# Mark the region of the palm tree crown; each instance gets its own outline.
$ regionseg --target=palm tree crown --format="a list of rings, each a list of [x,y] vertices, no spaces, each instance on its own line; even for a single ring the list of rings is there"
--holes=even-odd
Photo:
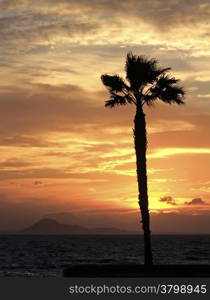
[[[101,76],[101,80],[108,90],[110,95],[110,99],[105,104],[106,107],[114,107],[120,105],[133,104],[142,106],[146,104],[150,106],[154,104],[154,101],[158,99],[170,104],[174,103],[179,104],[184,104],[183,97],[185,93],[183,88],[177,84],[178,80],[166,73],[170,72],[170,68],[159,68],[157,65],[157,60],[147,58],[143,56],[139,56],[133,55],[131,51],[127,56],[125,67],[126,76],[126,80],[117,75],[109,75],[105,74]]]

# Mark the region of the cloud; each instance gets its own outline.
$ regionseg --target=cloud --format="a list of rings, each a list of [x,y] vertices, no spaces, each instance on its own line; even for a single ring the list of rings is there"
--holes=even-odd
[[[159,198],[161,199],[158,201],[172,205],[176,205],[176,201],[170,196],[166,196],[166,197]]]
[[[6,135],[6,137],[1,141],[7,144],[12,143],[25,144],[37,144],[37,140],[29,135],[30,132],[37,132],[47,130],[57,131],[61,129],[65,130],[65,127],[71,127],[68,125],[70,121],[75,126],[82,122],[87,121],[89,116],[85,117],[88,112],[88,116],[92,112],[95,116],[94,107],[93,102],[91,103],[90,99],[95,97],[94,96],[80,88],[72,85],[55,87],[49,85],[37,86],[34,92],[26,89],[17,89],[16,93],[12,90],[6,93],[0,91],[0,108],[1,106],[0,114],[5,126],[0,129],[2,135]],[[10,115],[12,122],[6,117]],[[13,136],[8,139],[8,133]]]
[[[0,167],[3,169],[17,168],[28,167],[32,165],[30,162],[26,162],[21,160],[22,161],[15,159],[8,159],[8,160],[0,162]]]
[[[67,178],[80,178],[80,179],[84,178],[84,174],[88,172],[88,168],[85,172],[85,168],[81,168],[81,170],[78,166],[78,169],[72,168],[62,168],[62,169],[58,167],[57,168],[49,167],[48,168],[40,167],[40,168],[37,166],[33,168],[28,168],[23,171],[23,170],[19,168],[10,170],[11,169],[5,169],[7,170],[2,169],[0,172],[0,180],[15,179],[27,179],[32,178],[30,179],[39,178],[37,179],[46,178],[64,179]],[[92,170],[93,174],[95,172],[94,168],[90,168],[90,173]],[[20,162],[19,164],[22,166],[24,164]]]
[[[205,200],[204,202],[201,198],[195,198],[190,201],[188,202],[185,202],[185,204],[190,205],[201,205],[205,204]]]
[[[81,17],[75,15],[74,9],[68,11],[68,13],[62,13],[61,4],[54,3],[54,5],[46,0],[44,3],[40,1],[40,6],[34,5],[33,1],[30,2],[26,1],[21,1],[21,7],[11,2],[9,7],[5,7],[5,3],[1,3],[0,6],[4,5],[4,14],[0,18],[0,36],[4,41],[1,45],[2,48],[12,51],[12,47],[16,47],[20,50],[25,50],[42,45],[51,45],[62,40],[67,39],[71,42],[80,44],[87,35],[93,36],[100,24],[93,22],[88,22]],[[13,12],[9,11],[11,7],[13,7]],[[30,9],[27,9],[29,5]]]
[[[11,50],[15,46],[24,50],[39,45],[48,45],[60,42],[66,40],[67,42],[86,45],[91,44],[105,44],[109,43],[114,44],[143,44],[147,43],[160,46],[161,40],[166,46],[177,47],[190,50],[208,50],[208,35],[209,29],[208,22],[210,14],[209,9],[209,3],[203,0],[183,2],[183,0],[176,1],[158,0],[153,0],[151,6],[151,1],[145,0],[116,1],[108,0],[103,1],[69,0],[56,1],[52,0],[40,1],[13,1],[1,1],[0,7],[5,13],[0,22],[1,26],[0,33],[2,37],[2,44],[5,49]],[[193,30],[196,23],[197,30]]]
[[[41,147],[56,146],[56,132],[68,133],[68,138],[73,137],[69,134],[77,134],[77,138],[73,138],[75,142],[83,139],[78,139],[78,134],[82,136],[92,135],[93,139],[97,136],[97,139],[103,139],[103,144],[106,144],[102,136],[106,136],[110,143],[110,133],[106,131],[107,127],[117,127],[129,125],[130,119],[132,116],[132,109],[120,109],[120,113],[115,111],[108,110],[104,108],[104,102],[107,96],[104,92],[91,92],[80,87],[71,84],[59,86],[47,85],[35,85],[32,90],[20,88],[16,90],[12,88],[8,92],[0,91],[0,118],[3,125],[0,129],[0,144],[5,146],[32,147]],[[99,145],[99,141],[95,141],[95,146]],[[121,131],[121,136],[124,134]],[[9,114],[10,118],[7,117]]]
[[[0,91],[0,118],[3,125],[0,129],[1,136],[0,141],[1,148],[4,153],[3,161],[4,167],[0,173],[1,180],[19,178],[34,178],[34,180],[44,178],[71,178],[75,176],[90,176],[90,174],[102,174],[120,176],[135,176],[135,159],[132,134],[133,110],[131,106],[114,110],[105,109],[103,104],[108,94],[98,91],[93,92],[76,85],[62,85],[58,86],[33,84],[31,90],[11,87],[11,91]],[[179,114],[176,107],[172,109],[164,105],[157,105],[156,109],[147,111],[148,125],[157,129],[155,133],[149,134],[148,168],[160,169],[160,159],[149,159],[153,158],[166,158],[172,165],[175,154],[179,155],[179,159],[183,160],[189,153],[194,154],[200,153],[199,157],[208,154],[210,148],[209,139],[207,138],[209,125],[209,116],[203,115],[196,115],[192,106],[189,107],[190,113],[186,110]],[[20,164],[15,166],[11,169],[11,161],[15,155]],[[31,163],[31,167],[25,165],[25,170],[23,163]],[[10,167],[5,170],[7,162],[10,162]],[[164,168],[170,168],[175,166],[166,166],[164,161]],[[173,129],[179,128],[178,133]],[[180,168],[176,165],[176,170]]]
[[[156,122],[154,127],[149,127],[148,130],[149,133],[153,134],[165,132],[182,131],[190,131],[194,129],[195,127],[195,125],[185,121],[177,120],[160,120]]]
[[[49,142],[42,141],[40,137],[39,139],[31,136],[25,136],[20,134],[20,135],[13,133],[12,135],[10,131],[10,135],[7,130],[3,131],[3,130],[1,131],[2,135],[0,138],[0,145],[7,146],[28,147],[47,147],[49,146]],[[53,145],[53,144],[54,143],[50,144]],[[0,105],[1,107],[1,103]]]
[[[49,142],[46,142],[41,134],[45,134],[49,132],[75,132],[83,134],[87,133],[91,133],[97,134],[98,138],[102,135],[110,139],[110,134],[117,138],[125,136],[125,132],[129,140],[132,129],[133,107],[119,108],[119,110],[109,110],[104,108],[104,102],[108,96],[105,92],[97,91],[93,92],[76,85],[57,85],[35,84],[27,88],[22,88],[8,87],[8,91],[0,90],[0,117],[3,125],[0,129],[1,136],[0,141],[1,145],[7,145],[47,147]],[[208,153],[208,145],[210,146],[208,138],[199,139],[199,149],[197,143],[197,138],[201,131],[203,137],[208,134],[209,122],[209,116],[196,114],[196,110],[190,105],[191,114],[188,113],[189,108],[181,111],[175,107],[171,108],[161,105],[157,105],[155,112],[146,110],[148,113],[149,135],[151,130],[152,138],[158,146],[162,144],[164,148],[169,144],[168,137],[170,131],[170,144],[172,148],[164,149],[158,149],[153,153],[148,154],[152,157],[168,156],[173,154],[192,153]],[[183,148],[177,148],[178,143],[184,146]],[[33,134],[40,134],[38,138]],[[51,141],[52,146],[56,142]],[[193,148],[189,148],[191,142]],[[189,149],[184,148],[187,144]],[[186,142],[186,131],[188,138]],[[6,116],[10,115],[10,119]],[[98,128],[100,128],[100,135],[98,129]],[[206,149],[202,149],[203,145]]]
[[[40,185],[44,183],[41,181],[35,180],[34,183],[34,185]]]
[[[150,158],[162,158],[170,156],[179,155],[183,154],[181,155],[188,154],[186,155],[193,154],[210,154],[210,148],[161,148],[163,149],[153,150],[155,151],[147,156]]]

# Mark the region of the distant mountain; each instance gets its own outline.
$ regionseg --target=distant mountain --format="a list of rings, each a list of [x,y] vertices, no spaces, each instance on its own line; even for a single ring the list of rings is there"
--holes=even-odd
[[[73,213],[69,212],[61,212],[57,213],[51,213],[44,216],[41,218],[51,219],[55,220],[60,223],[65,224],[70,224],[68,225],[76,224],[74,225],[79,225],[83,224],[80,222],[82,221],[80,217],[74,215]]]
[[[58,222],[63,224],[74,225],[82,226],[88,228],[90,227],[95,228],[104,228],[108,227],[119,228],[126,231],[137,231],[139,234],[139,212],[132,212],[134,211],[128,213],[127,211],[122,212],[122,214],[117,211],[105,212],[102,211],[95,212],[81,211],[73,212],[68,212],[50,213],[46,215],[42,216],[42,218],[52,219]]]
[[[127,231],[112,227],[113,228],[88,228],[77,225],[69,225],[60,223],[52,219],[46,218],[40,220],[32,225],[16,233],[21,234],[41,234],[39,235],[46,234],[102,234],[106,235],[107,234],[135,234],[135,232]]]

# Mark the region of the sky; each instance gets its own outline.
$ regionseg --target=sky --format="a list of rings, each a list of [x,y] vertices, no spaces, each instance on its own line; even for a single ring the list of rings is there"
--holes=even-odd
[[[175,76],[186,90],[185,105],[181,106],[164,104],[158,101],[153,108],[145,108],[147,120],[148,144],[148,179],[150,211],[153,225],[152,232],[166,232],[179,233],[183,231],[181,219],[187,224],[187,232],[209,233],[210,223],[210,155],[210,118],[210,4],[208,0],[151,0],[120,0],[62,0],[58,1],[52,0],[0,0],[0,62],[1,66],[0,79],[0,229],[5,230],[24,227],[47,215],[58,215],[67,211],[82,220],[86,220],[86,225],[116,226],[134,228],[139,226],[138,214],[135,157],[133,146],[133,120],[135,111],[132,105],[111,110],[104,107],[104,101],[108,100],[108,94],[100,79],[101,74],[118,74],[124,77],[124,67],[126,55],[130,50],[137,55],[144,55],[158,59],[160,67],[172,67],[171,75]]]

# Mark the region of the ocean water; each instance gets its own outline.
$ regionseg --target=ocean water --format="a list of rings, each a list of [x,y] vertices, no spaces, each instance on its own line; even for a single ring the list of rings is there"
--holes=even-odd
[[[96,264],[108,264],[115,263],[119,264],[136,263],[143,263],[143,237],[139,235],[100,236],[96,235],[87,236],[87,235],[76,236],[64,235],[27,236],[19,235],[0,235],[0,276],[55,277],[61,277],[63,268],[71,264],[93,263]],[[210,264],[210,235],[156,235],[152,237],[152,242],[154,257],[155,264]]]

